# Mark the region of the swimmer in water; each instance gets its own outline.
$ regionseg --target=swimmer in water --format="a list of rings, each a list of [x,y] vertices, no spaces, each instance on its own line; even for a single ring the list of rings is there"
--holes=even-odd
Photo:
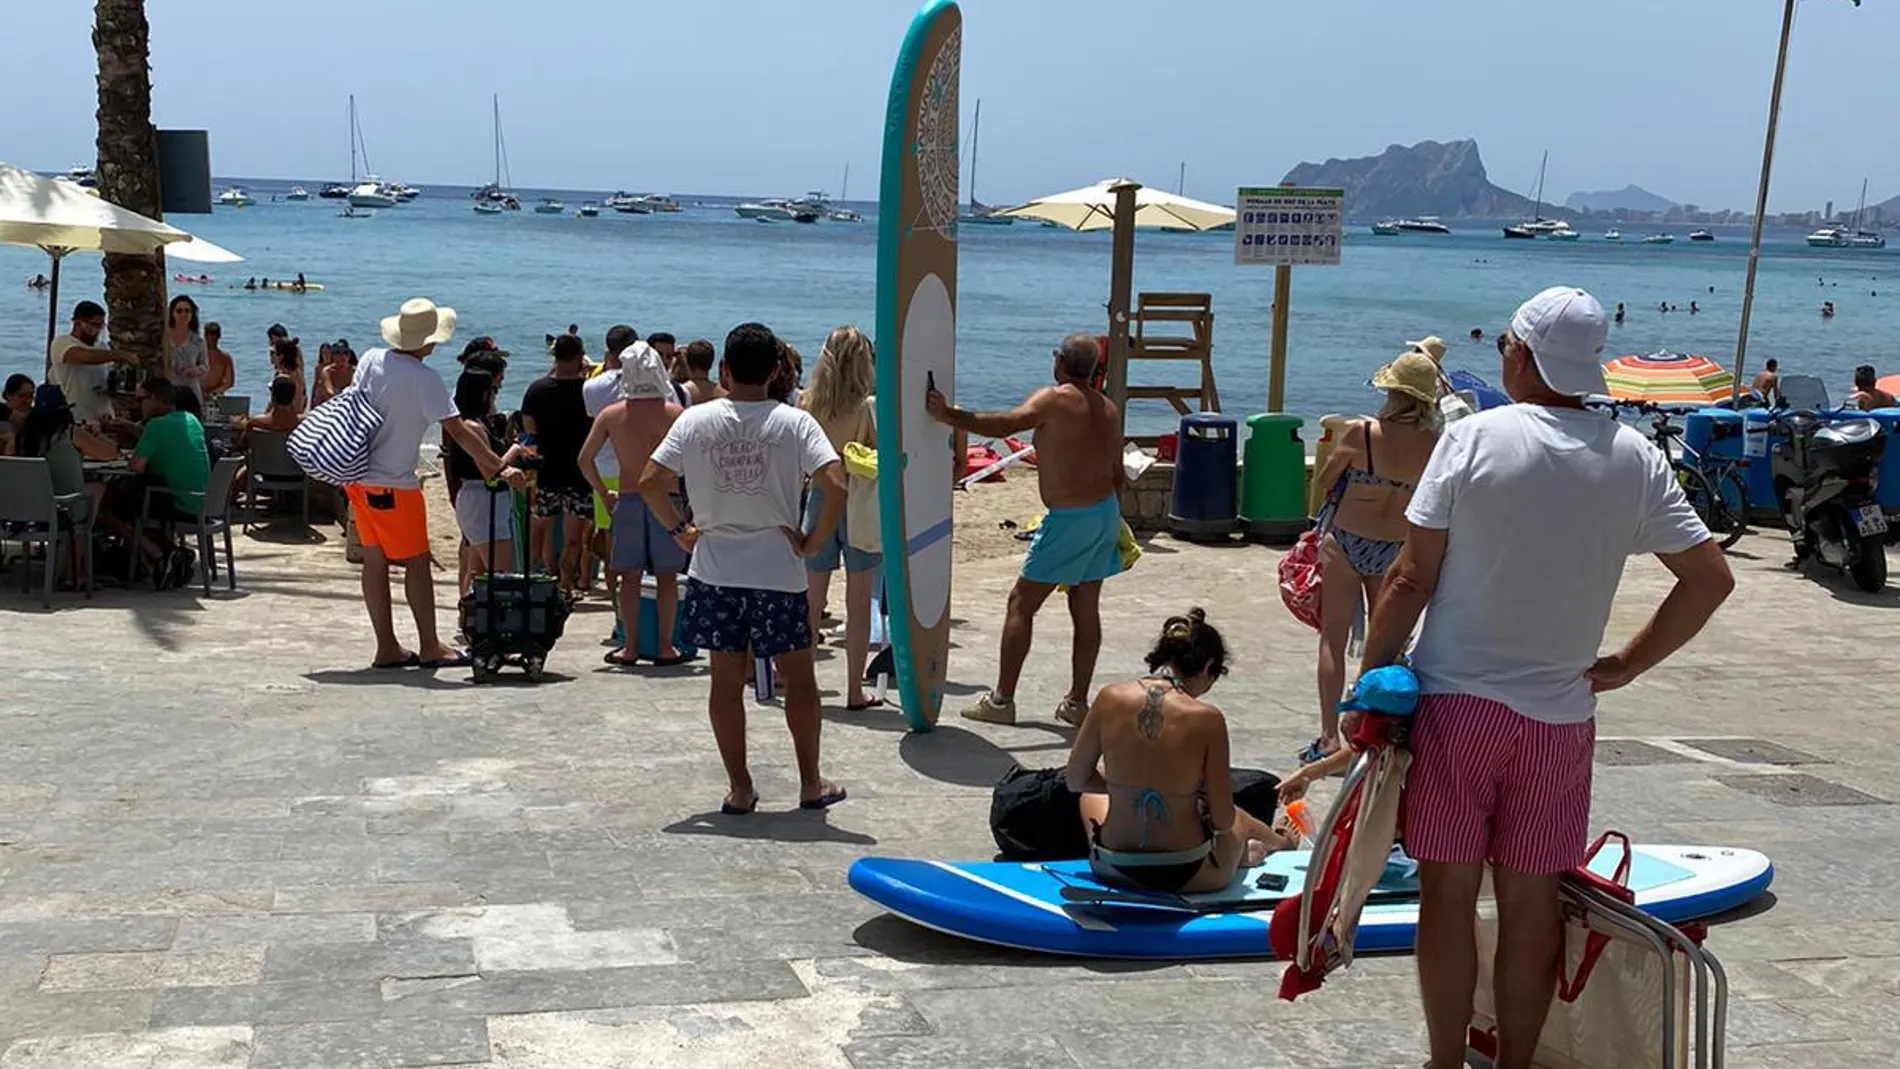
[[[1614,318],[1615,323],[1620,324],[1624,322],[1626,314],[1624,304],[1620,301],[1616,307]]]

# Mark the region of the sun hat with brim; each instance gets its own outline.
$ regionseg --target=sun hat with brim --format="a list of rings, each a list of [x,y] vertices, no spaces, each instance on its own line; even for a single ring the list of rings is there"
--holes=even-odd
[[[403,351],[410,351],[447,341],[453,336],[456,323],[456,313],[452,308],[442,307],[425,298],[412,298],[402,304],[398,314],[381,320],[380,326],[382,339],[392,348]]]
[[[1608,393],[1602,362],[1609,331],[1608,319],[1600,302],[1588,292],[1576,287],[1562,286],[1547,288],[1520,306],[1511,319],[1510,332],[1528,348],[1545,384],[1556,393],[1571,396],[1602,395]]]
[[[1438,365],[1424,352],[1414,349],[1398,355],[1393,361],[1380,368],[1372,378],[1372,385],[1379,389],[1408,395],[1427,405],[1435,403],[1438,397],[1440,374]]]
[[[38,412],[57,411],[72,408],[60,385],[53,383],[45,383],[38,386],[35,391],[31,410]]]
[[[1430,335],[1422,339],[1406,342],[1407,350],[1421,353],[1429,357],[1436,364],[1442,364],[1446,351],[1446,345],[1441,337],[1434,335]]]

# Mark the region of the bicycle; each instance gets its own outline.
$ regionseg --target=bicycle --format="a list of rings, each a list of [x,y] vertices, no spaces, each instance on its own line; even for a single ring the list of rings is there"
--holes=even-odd
[[[1635,407],[1642,414],[1651,416],[1652,439],[1667,459],[1692,507],[1724,549],[1731,547],[1747,532],[1747,510],[1748,492],[1745,475],[1749,462],[1746,458],[1729,459],[1712,457],[1691,447],[1684,438],[1684,429],[1672,420],[1682,413],[1651,404],[1640,404]],[[1672,441],[1680,454],[1671,451]]]

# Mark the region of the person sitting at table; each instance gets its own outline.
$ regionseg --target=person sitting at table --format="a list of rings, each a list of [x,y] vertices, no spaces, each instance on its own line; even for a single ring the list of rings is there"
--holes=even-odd
[[[195,553],[183,545],[163,545],[132,529],[145,505],[145,492],[147,485],[169,491],[154,497],[146,519],[195,524],[201,510],[210,470],[202,425],[195,416],[177,410],[177,390],[167,378],[151,378],[139,384],[139,401],[145,423],[129,467],[137,478],[119,481],[108,493],[102,524],[129,542],[136,532],[138,551],[152,569],[153,587],[163,591],[190,581],[196,564]]]
[[[203,328],[203,339],[206,351],[207,369],[204,377],[200,382],[200,388],[206,397],[218,398],[235,385],[235,372],[233,359],[220,346],[222,331],[221,325],[216,322],[206,322]]]
[[[273,345],[272,361],[274,375],[288,376],[295,384],[294,408],[300,413],[305,409],[309,395],[302,358],[299,338],[279,338]]]
[[[116,461],[119,455],[113,443],[74,422],[71,407],[58,384],[47,383],[38,387],[32,396],[31,406],[18,440],[18,456],[47,459],[55,494],[63,496],[85,492],[89,495],[81,507],[71,509],[75,522],[84,523],[96,513],[98,501],[104,494],[104,483],[87,483],[84,478],[83,461]]]
[[[0,421],[0,456],[14,453],[18,435],[22,431],[35,399],[35,384],[29,376],[15,373],[7,378],[0,396],[4,401],[4,421]]]

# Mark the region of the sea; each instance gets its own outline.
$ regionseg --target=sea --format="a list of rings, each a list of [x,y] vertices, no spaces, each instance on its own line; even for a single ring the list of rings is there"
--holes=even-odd
[[[269,371],[265,328],[279,322],[300,339],[309,365],[320,341],[347,337],[359,352],[377,343],[378,323],[408,297],[425,296],[456,309],[460,321],[451,354],[468,338],[487,333],[514,354],[502,401],[511,405],[544,366],[545,336],[576,325],[594,353],[611,325],[718,341],[738,322],[764,321],[813,361],[828,330],[843,323],[875,328],[876,205],[857,203],[863,223],[761,224],[735,215],[736,198],[681,195],[678,214],[574,216],[583,200],[605,200],[604,192],[521,190],[522,212],[476,215],[466,187],[430,187],[416,201],[359,219],[339,218],[341,202],[316,198],[322,180],[297,181],[314,195],[302,203],[282,200],[292,181],[236,179],[257,203],[169,221],[246,257],[232,265],[170,264],[167,274],[211,275],[209,284],[168,284],[198,301],[204,320],[220,322],[242,391],[261,398]],[[1438,334],[1449,344],[1447,363],[1496,381],[1498,359],[1493,341],[1518,303],[1546,285],[1577,284],[1628,313],[1612,334],[1611,353],[1690,352],[1732,363],[1748,254],[1746,228],[1714,228],[1716,242],[1687,242],[1688,226],[1631,228],[1614,244],[1593,226],[1578,243],[1505,240],[1496,223],[1457,222],[1452,235],[1373,236],[1364,223],[1350,227],[1339,265],[1293,270],[1285,408],[1306,417],[1376,408],[1369,376],[1410,340]],[[1052,349],[1067,332],[1105,332],[1111,246],[1107,231],[1082,234],[1020,222],[1012,226],[968,226],[959,235],[957,400],[967,407],[1006,407],[1049,380]],[[1773,356],[1785,371],[1820,375],[1838,399],[1859,363],[1900,372],[1900,250],[1811,250],[1802,231],[1773,230],[1765,237],[1748,349],[1749,373]],[[1273,271],[1234,264],[1233,234],[1142,231],[1136,243],[1134,290],[1211,293],[1215,368],[1222,409],[1239,417],[1265,410]],[[42,375],[48,298],[22,283],[48,266],[38,250],[0,246],[0,371]],[[100,258],[76,253],[63,266],[59,319],[62,331],[73,302],[102,295]],[[1162,402],[1136,402],[1128,415],[1131,432],[1172,430],[1178,417]],[[244,290],[247,278],[290,279],[300,273],[324,289],[304,294]],[[1134,367],[1135,383],[1190,382],[1186,368]],[[563,215],[536,214],[531,205],[544,196],[565,201]],[[1641,243],[1651,229],[1674,233],[1672,246]],[[1836,317],[1821,319],[1822,301],[1834,301]]]

